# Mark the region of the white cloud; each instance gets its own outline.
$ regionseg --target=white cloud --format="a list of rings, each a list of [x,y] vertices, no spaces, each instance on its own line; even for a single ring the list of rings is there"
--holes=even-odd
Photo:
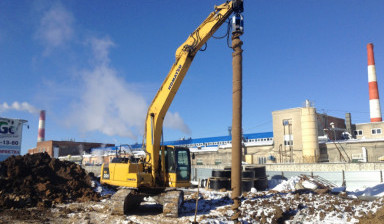
[[[29,113],[35,114],[39,112],[39,110],[30,104],[26,102],[24,102],[20,103],[16,101],[9,105],[8,103],[4,102],[1,104],[0,105],[0,112],[4,112],[9,110],[24,111],[28,112]]]
[[[50,7],[48,11],[45,12],[40,21],[39,27],[37,31],[36,36],[45,46],[45,54],[48,54],[52,49],[63,46],[67,42],[72,39],[73,35],[73,30],[72,26],[74,19],[71,13],[64,8],[62,4],[58,3]]]

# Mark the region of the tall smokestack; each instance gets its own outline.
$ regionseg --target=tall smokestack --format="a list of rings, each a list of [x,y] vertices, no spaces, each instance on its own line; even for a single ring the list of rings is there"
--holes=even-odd
[[[37,142],[40,142],[45,141],[45,119],[46,115],[45,110],[41,110],[40,113],[39,123],[38,130],[38,135]]]
[[[368,72],[369,92],[369,96],[370,102],[369,100],[370,108],[370,114],[371,122],[381,122],[382,120],[381,109],[379,99],[379,94],[378,89],[376,72],[375,65],[373,49],[373,45],[374,44],[370,43],[367,45],[368,61]]]

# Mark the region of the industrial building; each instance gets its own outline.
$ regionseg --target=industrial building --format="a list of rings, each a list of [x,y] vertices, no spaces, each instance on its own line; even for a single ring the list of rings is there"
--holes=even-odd
[[[302,107],[280,110],[272,112],[273,122],[273,132],[246,134],[243,135],[243,161],[252,164],[281,163],[310,163],[333,162],[379,162],[381,156],[384,156],[384,135],[382,131],[384,124],[383,122],[376,122],[360,124],[352,124],[350,112],[346,114],[346,119],[336,117],[325,114],[317,113],[315,108],[307,101],[306,106]],[[163,144],[189,147],[194,158],[193,165],[203,165],[207,166],[218,165],[226,166],[231,164],[231,136],[224,136],[195,139],[185,139],[166,142]]]
[[[280,163],[290,162],[301,163],[313,163],[323,161],[320,155],[319,138],[325,140],[339,138],[346,128],[344,119],[338,118],[324,114],[317,113],[315,108],[311,106],[310,102],[307,99],[305,107],[294,108],[276,111],[272,112],[273,121],[274,145],[274,153]],[[331,122],[334,125],[331,132],[329,130]]]
[[[37,142],[37,144],[36,148],[30,149],[28,151],[29,154],[39,153],[43,153],[45,152],[47,153],[52,157],[56,158],[70,155],[73,156],[83,155],[85,153],[90,153],[92,148],[105,147],[110,147],[115,145],[113,144],[95,143],[85,142],[63,141],[56,141],[51,140],[47,141]]]
[[[346,113],[344,118],[340,118],[323,113],[318,113],[309,100],[305,100],[305,105],[301,107],[278,110],[272,112],[272,132],[242,134],[242,160],[249,164],[319,163],[352,162],[378,162],[384,159],[384,137],[383,132],[384,124],[382,120],[372,44],[367,44],[368,60],[369,99],[371,123],[352,124],[352,114]],[[161,144],[189,147],[192,157],[192,165],[197,166],[226,166],[231,164],[232,142],[231,132],[226,136],[222,136],[192,139],[182,139],[175,141],[166,141]],[[73,143],[53,141],[43,142],[38,143],[37,148],[33,149],[31,153],[47,151],[52,156],[61,156],[70,154],[79,155],[86,151],[86,163],[97,164],[110,161],[114,155],[113,151],[117,149],[116,147],[109,148],[103,153],[97,153],[98,160],[94,155],[90,154],[91,148],[100,147],[101,143]],[[129,146],[133,149],[141,149],[140,143]],[[44,124],[45,113],[40,117]],[[60,148],[59,152],[55,153],[56,148]],[[39,135],[45,131],[39,130]],[[39,136],[39,141],[45,137]],[[103,147],[114,146],[109,144]],[[43,129],[44,125],[38,127]]]
[[[330,162],[380,162],[380,156],[384,156],[384,135],[382,131],[384,122],[375,122],[359,124],[352,124],[351,113],[346,113],[345,119],[332,116],[327,114],[317,113],[316,108],[307,100],[305,106],[275,111],[272,112],[273,132],[243,134],[243,161],[249,164],[319,163]],[[182,139],[174,141],[166,141],[162,144],[189,147],[192,156],[192,165],[202,167],[221,166],[227,166],[231,164],[231,154],[232,148],[231,135],[224,136]],[[32,152],[41,152],[46,151],[53,156],[55,146],[61,148],[59,156],[74,155],[82,155],[83,164],[97,164],[110,161],[115,155],[115,150],[119,147],[114,147],[110,144],[104,146],[100,143],[84,143],[49,141],[38,143],[38,147]],[[135,151],[141,148],[141,144],[134,144],[129,147]]]
[[[86,142],[64,141],[57,141],[51,140],[45,141],[45,129],[46,111],[42,109],[40,112],[38,130],[37,144],[36,147],[28,150],[28,154],[41,153],[48,153],[51,157],[55,158],[71,156],[81,156],[84,154],[90,153],[92,148],[105,147],[111,147],[115,146],[114,144],[94,143]]]
[[[309,163],[332,162],[378,162],[384,159],[384,138],[382,130],[383,126],[377,81],[373,49],[373,44],[367,44],[368,66],[368,75],[369,97],[370,113],[371,123],[353,124],[351,114],[346,112],[345,119],[317,113],[316,108],[307,100],[304,107],[295,108],[280,110],[272,112],[273,122],[273,143],[269,148],[264,146],[257,146],[250,148],[243,145],[244,161],[252,164],[259,163]],[[229,160],[228,152],[223,149],[221,157],[219,151],[215,154],[208,155],[205,153],[198,157],[202,162],[197,162],[209,165],[214,165],[213,161],[210,157],[220,158],[225,161]],[[221,158],[223,154],[226,159]]]

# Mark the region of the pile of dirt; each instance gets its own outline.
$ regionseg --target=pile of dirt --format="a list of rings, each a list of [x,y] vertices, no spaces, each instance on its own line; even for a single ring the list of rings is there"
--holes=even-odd
[[[54,204],[66,202],[77,201],[81,202],[100,199],[100,195],[94,191],[91,185],[91,178],[80,165],[67,161],[61,161],[51,157],[46,153],[40,153],[36,154],[19,156],[13,156],[0,163],[0,208],[18,208],[33,207],[37,206],[42,207],[50,207]]]
[[[359,219],[359,223],[362,224],[372,224],[383,223],[384,221],[384,207],[378,209],[376,213],[368,212],[366,215]]]

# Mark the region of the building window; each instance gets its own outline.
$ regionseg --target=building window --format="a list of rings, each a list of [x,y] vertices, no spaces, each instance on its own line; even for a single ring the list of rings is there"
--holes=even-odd
[[[291,125],[291,119],[286,119],[282,121],[284,127],[285,126]]]
[[[355,133],[354,134],[357,136],[361,136],[363,134],[362,130],[357,130],[353,132]]]
[[[196,161],[196,165],[203,165],[203,160],[201,159],[197,159]]]
[[[292,146],[293,144],[293,137],[295,136],[291,135],[284,135],[284,145],[287,146]]]
[[[222,163],[221,159],[216,159],[215,161],[215,165],[220,165]]]
[[[371,129],[371,131],[373,135],[380,134],[382,133],[381,128],[373,128],[375,129]]]
[[[259,164],[265,164],[266,162],[266,158],[264,157],[259,157],[258,160]]]
[[[320,154],[327,154],[327,148],[320,148]]]

